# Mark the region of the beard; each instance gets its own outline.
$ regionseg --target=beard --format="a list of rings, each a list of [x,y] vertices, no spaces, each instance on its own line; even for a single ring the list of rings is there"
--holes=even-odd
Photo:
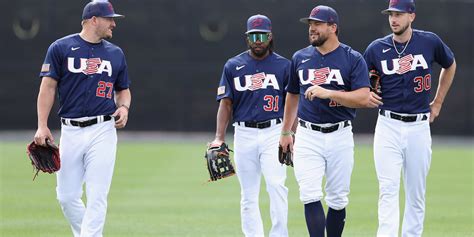
[[[326,36],[320,35],[318,38],[312,41],[311,38],[311,36],[309,36],[309,40],[310,42],[313,47],[317,47],[321,46],[327,41],[328,37]]]
[[[97,35],[102,39],[111,39],[112,37],[112,30],[114,29],[105,28],[103,29],[98,29],[96,32]],[[110,29],[110,33],[109,31]]]
[[[252,46],[250,45],[248,46],[252,53],[254,55],[259,58],[263,57],[264,56],[265,56],[269,49],[269,45],[265,46],[263,46],[263,45],[259,47],[255,46]],[[257,49],[257,48],[261,48],[262,49]]]
[[[398,31],[393,31],[394,34],[398,36],[404,34],[408,28],[410,26],[407,24]]]

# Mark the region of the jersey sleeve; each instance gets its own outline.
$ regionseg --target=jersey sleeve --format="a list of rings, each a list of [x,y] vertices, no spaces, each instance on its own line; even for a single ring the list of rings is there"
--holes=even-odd
[[[130,82],[128,72],[128,68],[124,54],[122,52],[122,65],[121,69],[118,74],[117,77],[116,81],[114,85],[114,89],[117,91],[128,89],[130,85]]]
[[[55,42],[54,42],[48,48],[46,56],[42,65],[40,75],[39,73],[40,78],[45,77],[50,77],[56,80],[59,80],[61,75],[61,61],[62,63],[61,51],[60,46]]]
[[[219,86],[217,90],[217,95],[216,100],[219,101],[224,98],[228,98],[232,100],[233,100],[232,77],[232,76],[229,69],[229,62],[227,62],[224,67],[220,81]]]
[[[297,61],[295,58],[295,56],[294,55],[290,65],[289,80],[289,82],[287,88],[287,92],[294,94],[299,94],[300,92],[300,87],[298,75],[297,70]]]
[[[373,53],[372,46],[373,48],[373,43],[371,43],[364,52],[363,57],[366,63],[368,70],[372,70],[376,69],[376,67],[374,63],[373,56],[372,51]]]
[[[355,90],[360,88],[369,87],[370,87],[370,84],[368,74],[368,68],[366,63],[363,57],[358,52],[357,54],[353,59],[353,63],[351,73],[351,90]]]
[[[291,68],[291,62],[290,60],[286,60],[285,63],[285,70],[283,83],[284,87],[283,87],[286,94],[288,87],[290,78]]]
[[[454,55],[450,48],[435,34],[434,33],[435,40],[436,38],[435,45],[435,51],[434,60],[444,68],[448,68],[449,67],[453,64],[454,60]]]

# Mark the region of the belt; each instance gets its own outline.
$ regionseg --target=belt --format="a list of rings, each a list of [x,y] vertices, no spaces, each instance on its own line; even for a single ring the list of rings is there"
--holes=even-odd
[[[305,121],[300,119],[299,122],[300,126],[317,131],[321,132],[322,133],[330,133],[349,126],[351,125],[351,122],[349,120],[343,121],[339,123],[329,126],[321,126],[314,124]]]
[[[398,114],[387,110],[381,109],[379,112],[380,115],[405,122],[426,121],[428,118],[427,114],[422,114],[404,115]]]
[[[62,124],[67,125],[81,127],[87,127],[95,124],[100,123],[111,120],[112,118],[112,116],[108,115],[104,115],[102,116],[98,116],[95,118],[89,120],[81,121],[71,120],[73,119],[61,118],[61,120]]]
[[[237,122],[236,121],[237,125],[246,127],[262,129],[270,127],[273,125],[279,124],[282,122],[281,118],[276,118],[278,119],[273,119],[265,121],[257,122]],[[271,123],[274,121],[275,121],[273,124]]]

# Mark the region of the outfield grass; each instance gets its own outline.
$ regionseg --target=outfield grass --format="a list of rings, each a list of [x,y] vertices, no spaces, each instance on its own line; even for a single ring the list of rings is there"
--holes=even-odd
[[[109,206],[105,231],[107,237],[157,236],[188,237],[241,236],[239,210],[240,191],[237,178],[233,177],[207,184],[208,175],[203,157],[205,146],[201,144],[148,143],[144,144],[120,143],[113,182],[109,198]],[[33,172],[25,153],[25,143],[0,143],[0,193],[1,197],[0,216],[0,236],[11,237],[58,237],[71,236],[71,232],[55,198],[55,176],[42,173],[32,182]],[[466,147],[434,147],[432,164],[428,180],[427,207],[424,236],[433,237],[473,236],[473,149]],[[377,184],[370,146],[361,146],[356,149],[355,166],[352,177],[352,186],[344,237],[362,237],[375,236],[377,223]],[[302,205],[298,197],[298,189],[292,169],[288,169],[289,205],[289,228],[290,236],[307,236]],[[261,209],[267,235],[270,227],[268,196],[262,187],[261,196]]]

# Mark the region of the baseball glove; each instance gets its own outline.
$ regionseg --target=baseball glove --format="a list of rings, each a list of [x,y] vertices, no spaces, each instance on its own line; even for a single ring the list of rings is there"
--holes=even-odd
[[[30,143],[27,147],[27,153],[36,172],[32,180],[34,180],[38,174],[40,170],[46,173],[54,173],[60,169],[60,161],[59,148],[48,140],[46,140],[46,146],[37,145],[34,141]]]
[[[225,143],[222,143],[220,146],[218,145],[209,144],[206,152],[205,157],[207,162],[207,166],[210,176],[210,181],[216,181],[216,180],[231,176],[235,174],[235,171],[229,156],[229,151],[231,151]]]
[[[291,153],[289,145],[286,152],[283,152],[283,148],[280,144],[279,146],[278,155],[279,162],[283,165],[283,164],[289,166],[293,167],[292,152]]]
[[[370,88],[372,92],[373,92],[380,96],[381,94],[380,76],[380,74],[378,71],[374,70],[370,70],[369,72],[369,76],[370,84],[371,88]]]

